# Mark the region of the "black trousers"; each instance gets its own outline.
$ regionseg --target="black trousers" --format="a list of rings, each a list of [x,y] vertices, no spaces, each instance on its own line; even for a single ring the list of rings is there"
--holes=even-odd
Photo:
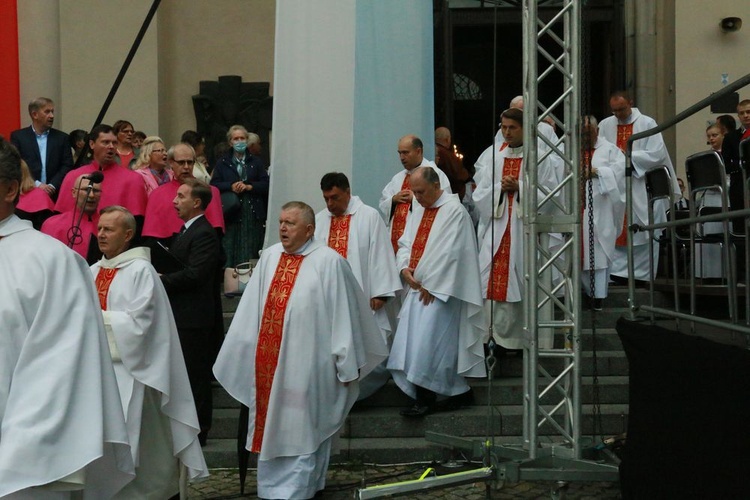
[[[199,436],[202,444],[204,444],[212,421],[212,394],[211,383],[212,379],[211,370],[214,358],[213,339],[213,333],[211,328],[178,328],[178,333],[194,400],[201,432]]]

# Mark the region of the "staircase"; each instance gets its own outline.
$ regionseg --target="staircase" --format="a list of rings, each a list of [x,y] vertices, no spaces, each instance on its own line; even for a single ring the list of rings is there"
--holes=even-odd
[[[484,440],[487,436],[489,426],[496,444],[521,444],[523,416],[522,395],[522,359],[520,355],[509,354],[499,359],[491,386],[487,379],[471,379],[470,383],[475,393],[475,406],[455,411],[434,413],[422,419],[410,419],[399,416],[399,410],[410,405],[410,401],[391,381],[377,393],[356,405],[346,421],[342,434],[340,455],[332,458],[333,462],[355,461],[369,463],[398,463],[416,461],[445,460],[451,451],[426,442],[424,436],[426,431]],[[597,363],[603,435],[616,435],[626,431],[628,414],[628,363],[614,327],[617,319],[627,313],[627,287],[611,287],[602,311],[595,313],[597,322]],[[214,382],[214,422],[204,454],[211,468],[237,467],[236,446],[239,405],[218,384]],[[592,411],[593,373],[591,311],[583,311],[582,372],[583,434],[591,434],[593,427]],[[223,299],[225,327],[229,326],[239,299]],[[562,365],[562,359],[547,359],[544,363],[556,374]],[[649,302],[646,290],[637,290],[639,303]],[[548,431],[542,428],[539,435],[545,436]],[[663,301],[662,295],[657,294],[657,300]]]

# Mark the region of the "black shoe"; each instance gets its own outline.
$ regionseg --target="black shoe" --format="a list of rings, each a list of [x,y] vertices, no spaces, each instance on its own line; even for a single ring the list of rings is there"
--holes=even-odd
[[[591,306],[592,310],[597,311],[602,311],[603,305],[603,299],[599,298],[597,298],[591,300]]]
[[[432,413],[433,409],[430,405],[424,405],[416,404],[409,408],[400,411],[400,415],[405,417],[414,418],[422,418],[431,413]]]

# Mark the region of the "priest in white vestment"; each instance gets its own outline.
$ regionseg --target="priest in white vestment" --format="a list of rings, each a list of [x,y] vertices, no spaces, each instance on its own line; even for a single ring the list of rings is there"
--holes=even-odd
[[[58,241],[33,229],[30,222],[23,221],[13,214],[21,180],[20,155],[0,137],[0,323],[2,327],[0,338],[0,498],[39,500],[79,498],[110,498],[134,477],[133,464],[113,370],[95,291],[87,265],[81,257]]]
[[[357,280],[369,301],[369,306],[384,337],[390,346],[395,331],[396,321],[399,305],[396,294],[402,289],[386,228],[380,215],[377,210],[364,204],[358,196],[352,196],[349,181],[344,173],[333,172],[324,175],[321,180],[321,188],[327,208],[316,214],[315,238],[335,250],[348,261]],[[385,361],[360,382],[360,400],[370,396],[387,383],[390,376]]]
[[[483,168],[477,175],[477,187],[474,193],[474,201],[480,213],[480,232],[478,236],[480,242],[479,263],[481,274],[481,283],[488,321],[492,321],[493,338],[505,349],[522,349],[524,345],[524,314],[523,307],[524,279],[524,240],[521,195],[523,191],[523,112],[516,108],[510,108],[502,113],[501,122],[504,144],[496,154],[494,168]],[[556,164],[548,159],[537,164],[537,183],[550,191],[560,181]],[[538,331],[539,348],[551,348],[553,344],[552,330],[544,328]]]
[[[625,221],[624,226],[632,223],[648,225],[648,200],[646,188],[646,173],[650,170],[663,166],[668,168],[672,183],[673,191],[676,197],[680,194],[677,178],[661,133],[633,142],[631,161],[633,166],[632,186],[633,222]],[[621,91],[612,93],[609,102],[613,115],[599,122],[599,136],[614,144],[624,152],[629,138],[633,135],[657,127],[656,122],[633,106],[633,102],[628,93]],[[634,278],[638,280],[649,281],[653,278],[658,267],[659,245],[654,245],[653,255],[654,259],[654,271],[649,270],[649,248],[648,244],[649,232],[640,230],[632,235],[633,239]],[[627,236],[623,228],[617,239],[614,258],[610,271],[611,275],[620,278],[628,278],[627,253]],[[670,208],[667,200],[658,200],[654,206],[654,223],[666,222],[666,211]]]
[[[96,285],[123,409],[136,470],[136,479],[119,492],[116,498],[149,499],[165,499],[179,493],[181,498],[187,498],[187,481],[208,477],[208,472],[198,438],[199,428],[195,407],[174,319],[166,292],[150,261],[150,250],[144,247],[129,248],[137,225],[134,216],[123,207],[111,206],[102,210],[98,224],[100,249],[105,257],[91,267]]]
[[[216,378],[230,395],[249,408],[247,449],[258,454],[258,497],[266,498],[307,499],[323,489],[330,455],[335,448],[335,439],[358,394],[358,379],[365,376],[387,356],[387,347],[349,264],[338,253],[314,239],[315,215],[309,206],[301,202],[289,202],[282,207],[279,223],[280,243],[264,250],[244,292],[214,368]]]
[[[582,239],[583,243],[581,280],[584,292],[592,299],[592,309],[601,310],[601,301],[608,295],[609,269],[614,259],[615,241],[622,228],[625,211],[625,156],[615,145],[598,136],[597,120],[592,116],[586,116],[583,127],[584,163],[590,162],[590,176],[583,193],[582,203],[584,207],[582,223]],[[594,282],[593,295],[591,288],[591,251],[594,258],[593,266]],[[593,224],[593,249],[590,245],[590,219]],[[591,190],[591,200],[589,200],[589,183]]]
[[[564,177],[564,161],[558,154],[551,152],[551,143],[564,152],[564,145],[557,135],[553,126],[549,122],[541,121],[537,125],[537,158],[545,161],[546,165],[553,167],[560,183]],[[493,149],[494,151],[494,161],[498,162],[498,156],[507,147],[502,128],[502,123],[498,123],[499,129],[495,136],[494,143],[484,150],[475,163],[475,182],[480,178],[480,173],[484,170],[489,170],[493,162]],[[550,236],[550,253],[554,253],[564,242],[561,234],[553,232]],[[524,98],[520,95],[513,98],[509,104],[509,109],[515,108],[523,112],[524,106]],[[480,216],[477,228],[481,243],[481,235],[485,234],[489,220]],[[553,266],[552,270],[556,284],[562,277],[557,268]]]
[[[439,169],[435,163],[423,157],[423,144],[420,138],[413,135],[407,135],[400,139],[398,145],[398,154],[404,169],[395,174],[382,191],[379,203],[379,207],[385,219],[392,245],[394,254],[398,252],[398,240],[403,233],[409,216],[422,210],[421,206],[414,198],[410,186],[411,175],[416,168],[422,166],[428,166],[434,169],[440,180],[440,188],[451,194],[450,182],[446,175]]]
[[[464,377],[485,377],[483,340],[486,331],[479,280],[476,239],[471,218],[456,195],[442,191],[436,170],[421,166],[412,175],[412,192],[423,209],[411,216],[399,244],[397,266],[405,283],[405,294],[388,366],[396,383],[402,391],[415,400],[415,405],[400,412],[403,416],[422,417],[435,410],[457,408],[472,402],[472,391]]]

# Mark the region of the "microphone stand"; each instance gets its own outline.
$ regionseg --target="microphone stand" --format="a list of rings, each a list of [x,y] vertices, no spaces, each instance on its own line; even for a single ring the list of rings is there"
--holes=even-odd
[[[82,206],[80,212],[78,215],[77,219],[73,225],[68,232],[68,247],[72,249],[75,244],[83,239],[82,235],[82,231],[80,227],[81,221],[84,214],[84,209]],[[84,206],[92,192],[94,188],[94,184],[91,180],[86,188],[86,195],[85,199]],[[73,216],[75,220],[75,210],[78,208],[76,203]]]

